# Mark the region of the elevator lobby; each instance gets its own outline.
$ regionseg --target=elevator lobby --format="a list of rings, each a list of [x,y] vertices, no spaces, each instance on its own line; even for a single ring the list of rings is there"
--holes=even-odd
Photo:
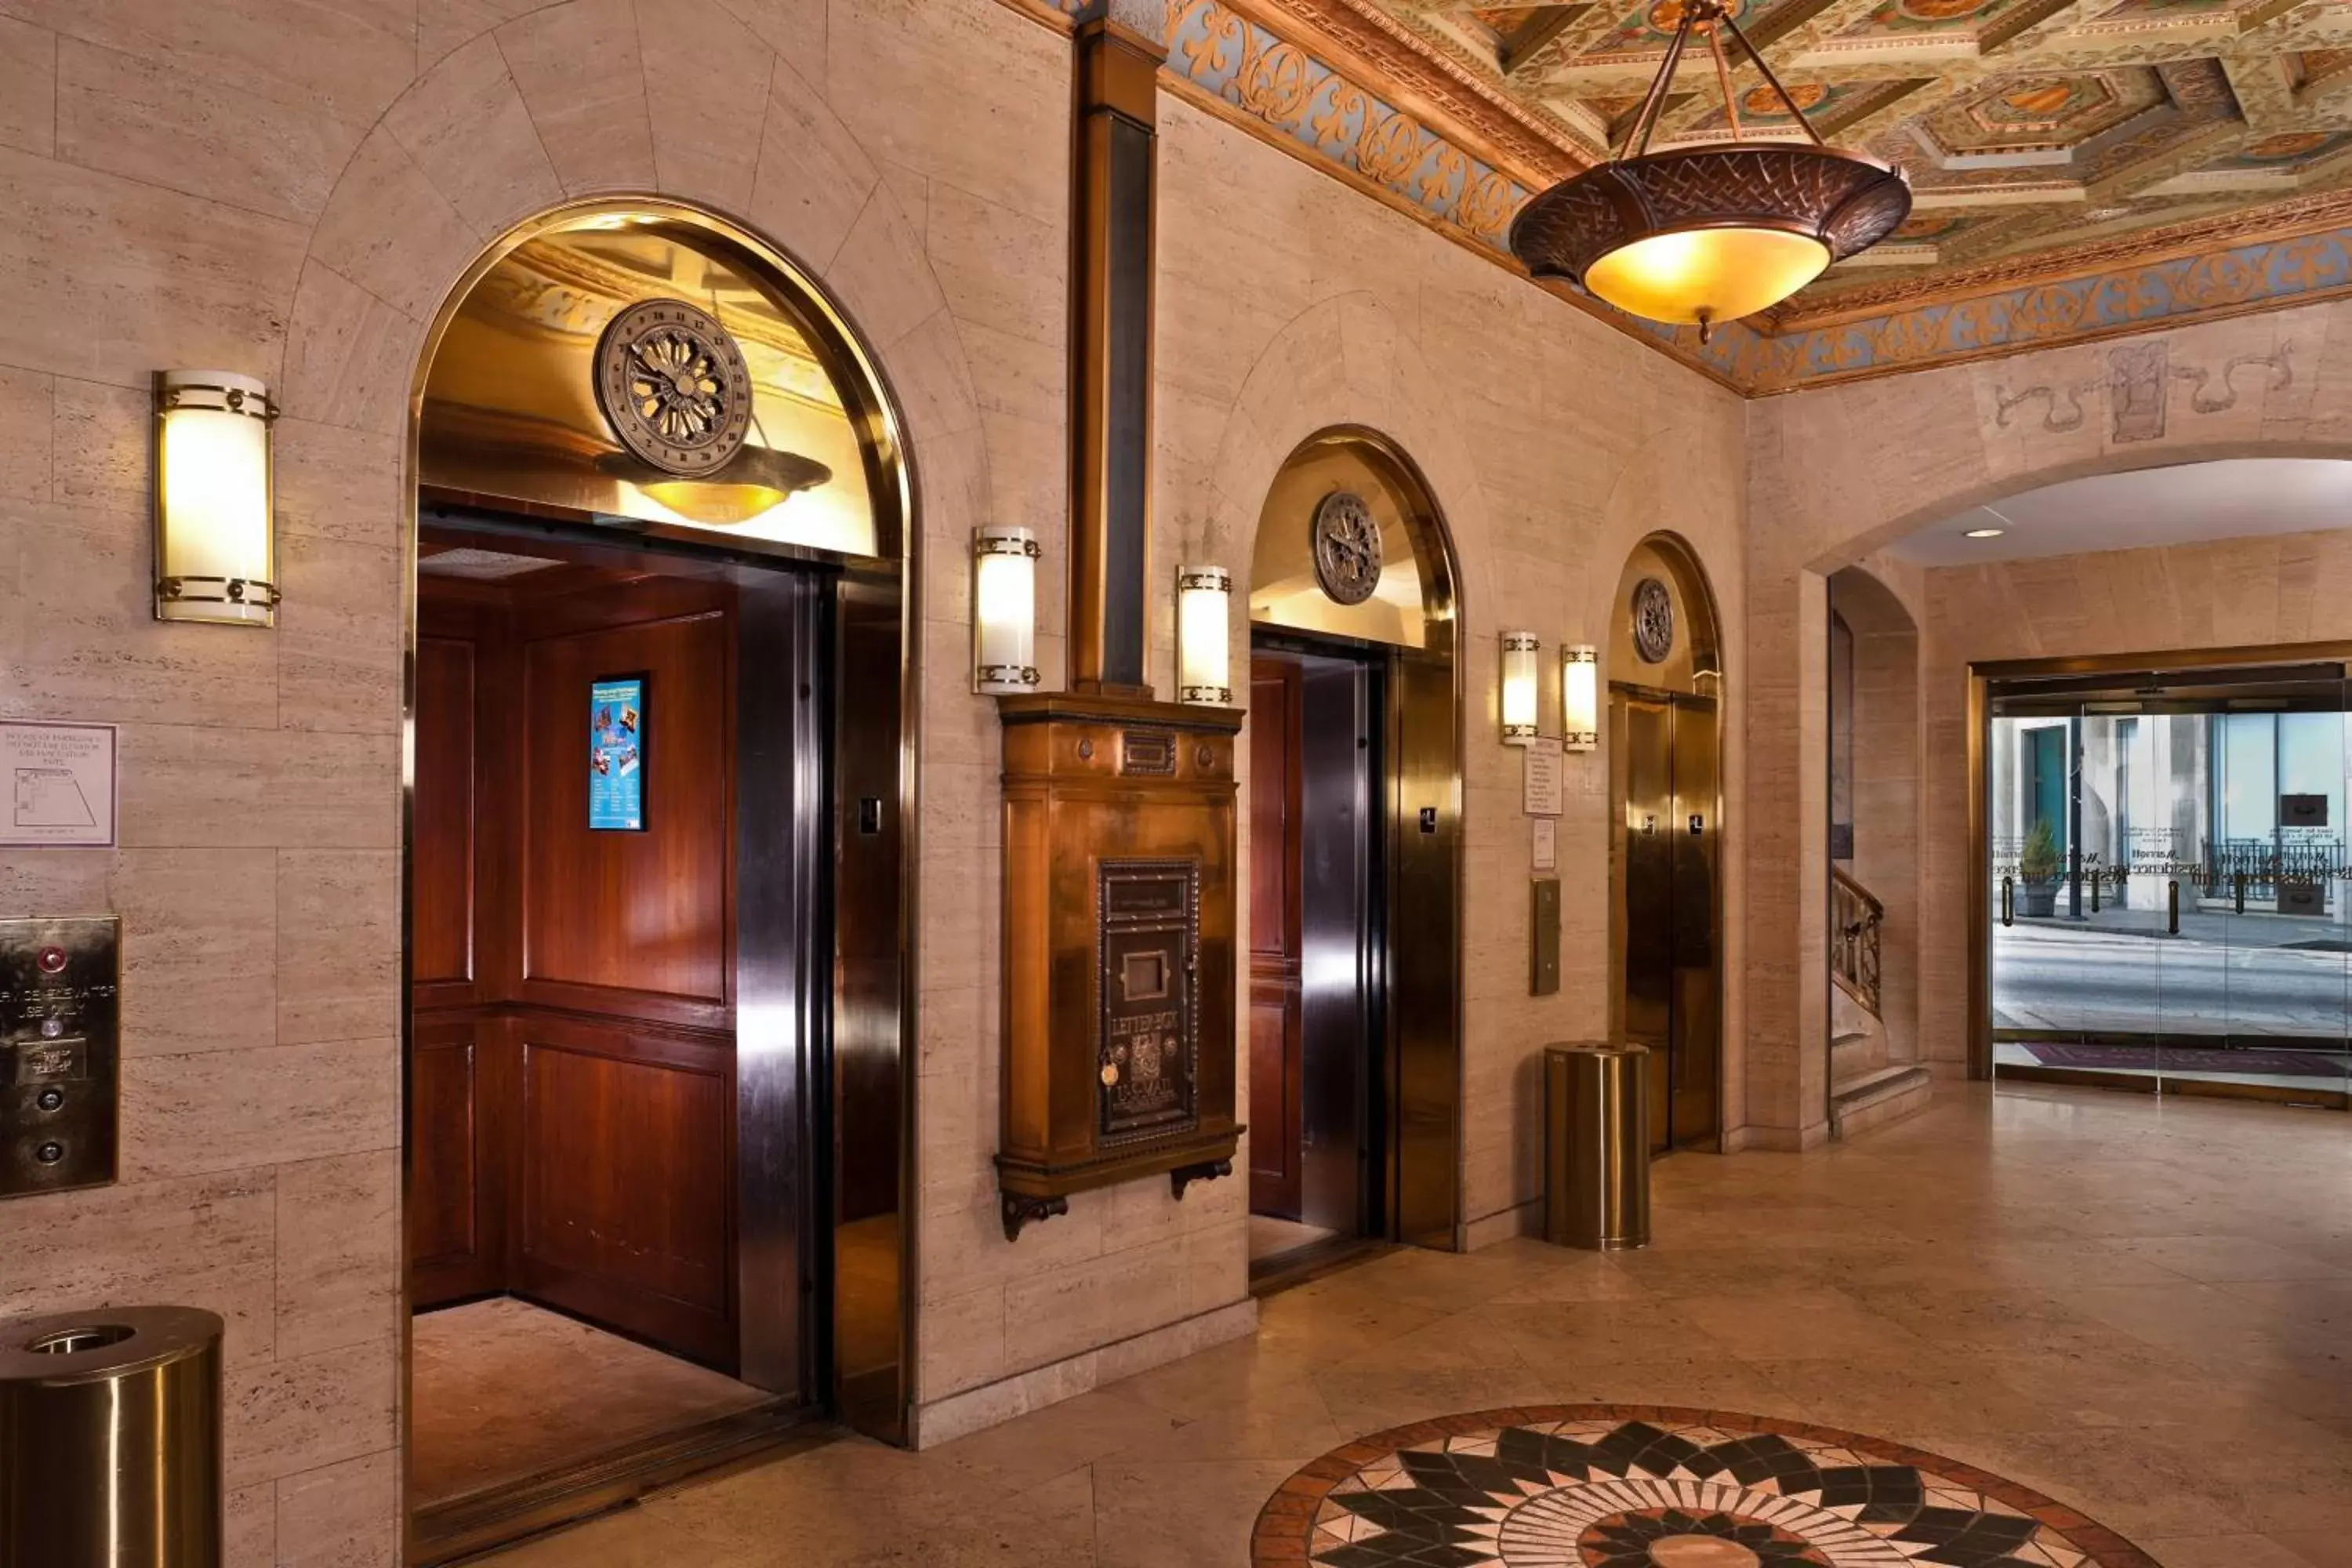
[[[2303,1568],[2340,1563],[2352,1531],[2352,1397],[2341,1345],[2352,1284],[2352,1234],[2338,1211],[2348,1156],[2330,1120],[2219,1101],[2145,1102],[2089,1089],[1957,1089],[1918,1118],[1813,1155],[1674,1159],[1659,1166],[1656,1225],[1674,1245],[1612,1254],[1568,1252],[1523,1238],[1464,1257],[1398,1249],[1265,1300],[1258,1333],[918,1455],[852,1440],[668,1497],[501,1560],[533,1568],[618,1568],[688,1559],[722,1568],[772,1562],[1175,1565],[1298,1562],[1272,1546],[1259,1510],[1297,1471],[1334,1450],[1360,1465],[1387,1430],[1459,1412],[1611,1406],[1604,1418],[1706,1424],[1706,1411],[1770,1412],[1785,1428],[1867,1433],[1942,1457],[1982,1487],[1985,1472],[2082,1506],[2148,1555],[2104,1552],[2094,1560],[2193,1568]],[[1428,1536],[1405,1552],[1313,1555],[1316,1562],[1421,1563]],[[1891,1561],[2075,1562],[2058,1552],[1967,1558],[1909,1554]],[[1491,1562],[1468,1537],[1454,1562]],[[1172,1512],[1150,1501],[1165,1491],[1187,1500]]]
[[[0,0],[0,1568],[2352,1568],[2352,7],[2324,0]]]

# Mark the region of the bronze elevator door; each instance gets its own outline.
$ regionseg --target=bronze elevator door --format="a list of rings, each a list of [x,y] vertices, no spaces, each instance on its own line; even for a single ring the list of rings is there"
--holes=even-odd
[[[1302,972],[1299,874],[1301,816],[1300,741],[1301,669],[1296,661],[1254,658],[1249,713],[1250,778],[1248,805],[1251,836],[1249,987],[1250,1208],[1255,1213],[1296,1219],[1302,1210],[1303,1128]]]
[[[1388,1055],[1381,981],[1382,882],[1380,769],[1383,661],[1287,647],[1254,652],[1250,719],[1253,845],[1251,1162],[1253,1210],[1345,1236],[1382,1234],[1387,1167],[1381,1116]]]
[[[1718,1131],[1719,980],[1716,893],[1718,788],[1717,709],[1712,699],[1621,690],[1612,692],[1612,724],[1620,769],[1620,895],[1622,906],[1621,1028],[1626,1041],[1650,1047],[1649,1117],[1653,1151],[1711,1142]]]

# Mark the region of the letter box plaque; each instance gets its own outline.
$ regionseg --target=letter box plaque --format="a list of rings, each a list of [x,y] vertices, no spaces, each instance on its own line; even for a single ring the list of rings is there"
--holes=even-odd
[[[1195,1128],[1198,1041],[1196,1018],[1199,865],[1192,860],[1104,860],[1099,868],[1098,928],[1101,999],[1099,1136],[1105,1144]]]
[[[112,917],[0,920],[0,1199],[112,1183],[117,1173],[117,1067],[119,1052],[119,920]]]
[[[1179,1201],[1192,1183],[1230,1173],[1243,1129],[1236,1120],[1236,889],[1234,745],[1244,715],[1236,709],[1174,706],[1135,697],[1085,692],[1011,694],[998,700],[1003,728],[1004,986],[997,1168],[1005,1236],[1068,1210],[1073,1194],[1160,1176]]]

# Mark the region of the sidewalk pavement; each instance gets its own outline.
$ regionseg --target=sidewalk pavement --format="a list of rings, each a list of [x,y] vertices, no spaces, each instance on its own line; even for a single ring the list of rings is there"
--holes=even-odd
[[[2334,920],[2252,912],[2242,916],[2227,911],[2182,908],[2179,940],[2238,948],[2283,947],[2309,942],[2340,942],[2352,951],[2352,926]],[[2082,920],[2069,918],[2065,890],[2062,888],[2054,916],[2046,919],[2018,916],[2014,930],[2037,935],[2075,933],[2168,938],[2168,914],[2162,910],[2119,909],[2108,903],[2094,915],[2086,889]]]

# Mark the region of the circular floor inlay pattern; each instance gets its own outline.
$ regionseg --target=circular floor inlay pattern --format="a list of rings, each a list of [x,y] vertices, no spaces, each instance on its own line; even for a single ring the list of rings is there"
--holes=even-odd
[[[1495,1410],[1439,1418],[1370,1436],[1318,1458],[1285,1483],[1261,1511],[1253,1540],[1253,1568],[1291,1563],[1357,1568],[1495,1564],[1517,1568],[1890,1568],[1944,1563],[1968,1568],[2157,1568],[2155,1561],[2110,1531],[2033,1490],[1954,1461],[1877,1438],[1769,1418],[1672,1407],[1581,1405]]]

